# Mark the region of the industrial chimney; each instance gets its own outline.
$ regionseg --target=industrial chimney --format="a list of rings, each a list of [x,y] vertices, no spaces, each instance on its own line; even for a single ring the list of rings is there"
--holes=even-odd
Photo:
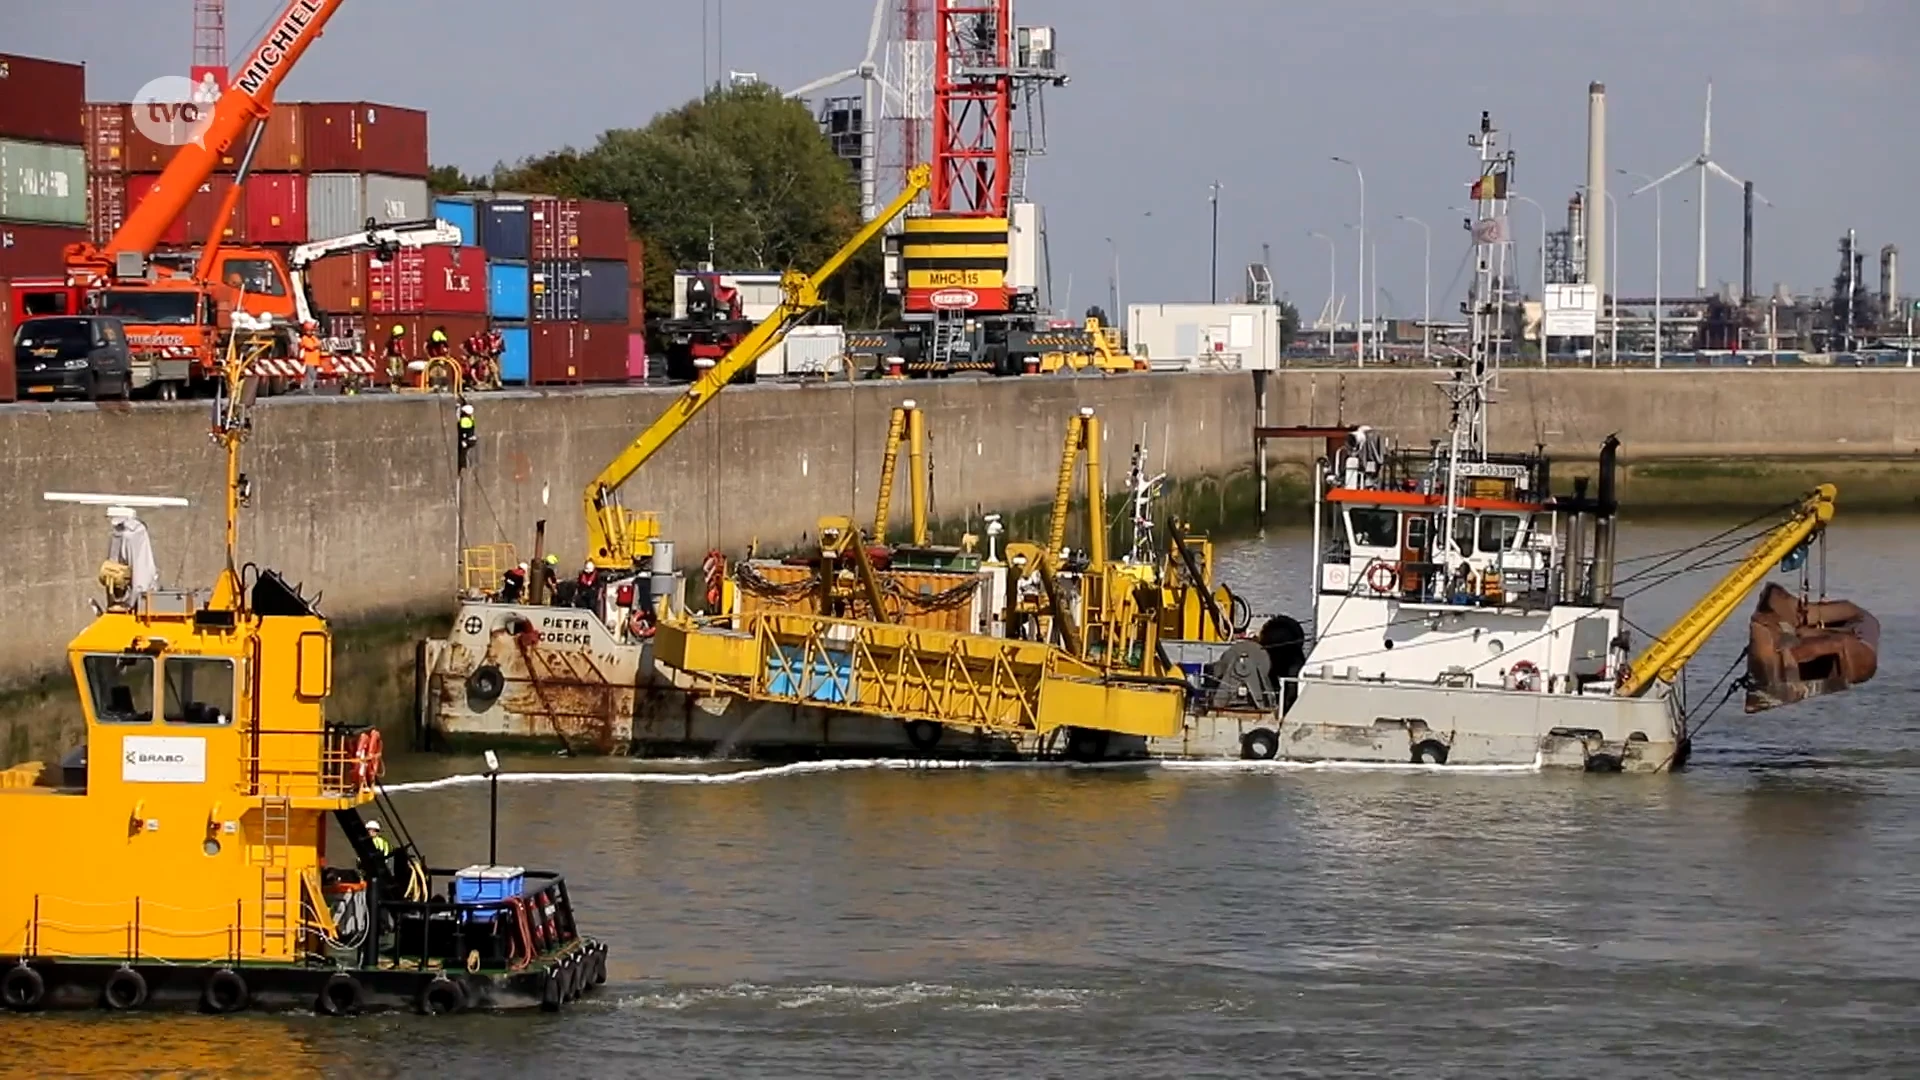
[[[1603,83],[1594,82],[1589,85],[1589,134],[1587,178],[1584,217],[1585,222],[1586,282],[1596,286],[1599,293],[1604,296],[1608,286],[1607,214],[1606,117],[1605,87]]]
[[[1743,182],[1743,273],[1740,300],[1744,307],[1753,301],[1753,260],[1754,244],[1753,209],[1755,196],[1753,182]]]
[[[1897,275],[1897,262],[1898,250],[1896,246],[1889,244],[1880,249],[1880,296],[1883,318],[1890,321],[1900,316],[1900,308]]]

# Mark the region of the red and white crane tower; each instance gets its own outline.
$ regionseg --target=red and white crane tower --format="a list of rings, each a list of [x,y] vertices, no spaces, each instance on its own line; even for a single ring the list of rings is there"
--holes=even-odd
[[[1025,159],[1045,152],[1045,129],[1042,88],[1065,85],[1067,77],[1055,70],[1051,27],[1015,27],[1012,0],[917,0],[932,6],[933,68],[931,212],[935,215],[974,217],[1007,217],[1010,203],[1024,197]]]
[[[224,90],[228,84],[227,49],[225,0],[194,0],[193,19],[193,54],[189,77],[197,88],[211,83],[216,91]]]

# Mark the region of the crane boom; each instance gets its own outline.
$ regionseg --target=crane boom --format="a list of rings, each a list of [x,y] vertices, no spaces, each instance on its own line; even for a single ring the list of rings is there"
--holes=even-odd
[[[739,374],[782,340],[795,324],[822,305],[818,288],[908,208],[930,184],[931,170],[925,164],[914,167],[902,192],[881,213],[864,225],[812,275],[790,269],[781,277],[782,299],[778,306],[693,383],[666,411],[642,432],[585,487],[584,502],[589,559],[608,566],[630,566],[644,537],[636,536],[635,522],[618,502],[618,489]]]
[[[84,244],[69,249],[67,257],[70,273],[90,274],[102,279],[111,273],[116,256],[123,252],[150,253],[196,192],[215,171],[222,157],[246,137],[250,126],[267,118],[277,88],[345,0],[290,0],[214,106],[211,122],[197,141],[183,146],[103,249]]]
[[[1633,660],[1616,692],[1616,696],[1640,696],[1657,681],[1671,685],[1681,670],[1776,564],[1825,528],[1835,515],[1837,487],[1826,483],[1814,489],[1788,519],[1765,536],[1744,560],[1734,567],[1717,585]]]

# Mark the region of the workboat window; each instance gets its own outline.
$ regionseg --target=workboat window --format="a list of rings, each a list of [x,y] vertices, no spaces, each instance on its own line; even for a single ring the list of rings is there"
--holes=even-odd
[[[1481,553],[1499,553],[1511,549],[1520,530],[1521,519],[1518,515],[1495,514],[1482,514],[1480,520],[1478,546]]]
[[[108,654],[86,656],[83,661],[83,673],[98,722],[110,724],[150,723],[153,717],[154,662],[151,656],[139,655]]]
[[[1356,508],[1349,511],[1349,523],[1354,547],[1383,548],[1397,548],[1399,544],[1399,516],[1395,511],[1371,508]]]
[[[234,710],[234,664],[227,658],[172,656],[165,659],[163,669],[165,691],[164,718],[169,723],[208,725],[231,724]]]

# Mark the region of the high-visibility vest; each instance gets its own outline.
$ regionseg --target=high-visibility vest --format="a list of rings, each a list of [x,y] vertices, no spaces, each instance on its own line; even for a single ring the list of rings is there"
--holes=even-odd
[[[319,340],[311,334],[303,334],[299,342],[301,357],[305,365],[310,368],[317,368],[321,366],[322,360],[322,354]]]

